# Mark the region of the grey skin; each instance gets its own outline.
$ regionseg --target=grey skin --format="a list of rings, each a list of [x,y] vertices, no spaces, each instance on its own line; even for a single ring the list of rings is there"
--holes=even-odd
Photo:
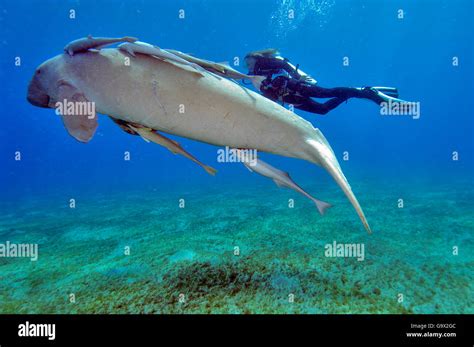
[[[314,202],[320,214],[324,215],[325,211],[331,206],[330,204],[315,198],[305,191],[297,184],[294,182],[287,172],[285,172],[274,167],[260,159],[257,159],[253,165],[249,162],[243,161],[241,162],[252,172],[257,173],[274,181],[278,187],[285,187],[293,190],[303,195],[309,199]],[[237,149],[238,157],[243,157],[240,155],[241,151]]]
[[[71,56],[77,53],[86,52],[90,50],[97,50],[106,46],[121,42],[134,42],[138,40],[137,38],[127,36],[120,38],[93,37],[89,35],[83,38],[72,41],[65,46],[63,50]]]
[[[216,79],[215,75],[204,70],[200,76],[193,68],[185,69],[167,61],[140,53],[126,65],[128,54],[116,49],[103,49],[96,53],[86,52],[72,57],[66,54],[59,55],[45,62],[38,67],[29,85],[27,98],[33,105],[54,108],[57,102],[62,100],[85,101],[94,102],[96,114],[109,115],[115,119],[217,146],[227,146],[234,148],[251,149],[304,160],[323,167],[334,178],[353,206],[367,231],[371,231],[361,207],[341,169],[333,150],[322,133],[310,123],[282,106],[225,78]],[[98,125],[97,117],[90,119],[82,115],[63,115],[62,119],[69,134],[81,142],[90,141]]]

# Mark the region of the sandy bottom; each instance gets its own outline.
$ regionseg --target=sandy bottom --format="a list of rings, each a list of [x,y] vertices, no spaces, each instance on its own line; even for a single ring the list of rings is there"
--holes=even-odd
[[[367,234],[346,199],[334,185],[324,190],[324,199],[335,205],[322,218],[309,200],[290,191],[277,188],[267,181],[243,190],[222,186],[164,191],[156,190],[89,194],[78,198],[76,208],[70,209],[64,196],[20,198],[1,205],[0,242],[39,243],[39,258],[36,262],[23,258],[0,258],[0,313],[474,313],[474,189],[467,179],[456,183],[440,184],[361,182],[355,188],[374,231],[372,235]],[[340,243],[364,243],[365,259],[325,257],[325,244]],[[315,192],[322,189],[307,182],[306,190]],[[295,198],[295,208],[288,208],[289,198]],[[402,196],[405,208],[398,208],[397,200]],[[179,198],[185,199],[185,208],[179,208]],[[453,254],[454,246],[458,247],[458,255]]]

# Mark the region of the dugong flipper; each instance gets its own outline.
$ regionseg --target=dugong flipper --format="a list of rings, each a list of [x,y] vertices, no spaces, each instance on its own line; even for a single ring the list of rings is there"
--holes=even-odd
[[[63,121],[65,127],[70,135],[81,142],[87,142],[93,137],[98,125],[96,113],[90,114],[83,113],[86,108],[86,105],[91,102],[86,97],[83,92],[77,89],[72,83],[65,80],[59,80],[57,88],[57,102],[55,103],[50,102],[49,107],[56,108]],[[70,113],[68,106],[72,105],[73,112]]]

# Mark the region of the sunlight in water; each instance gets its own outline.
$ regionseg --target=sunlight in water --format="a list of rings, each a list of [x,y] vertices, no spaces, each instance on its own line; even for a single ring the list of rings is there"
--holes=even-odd
[[[319,27],[323,27],[327,22],[327,16],[330,12],[336,0],[281,0],[280,4],[272,14],[269,23],[269,27],[277,39],[282,39],[286,38],[287,34],[298,29],[306,19],[311,19],[310,23]]]

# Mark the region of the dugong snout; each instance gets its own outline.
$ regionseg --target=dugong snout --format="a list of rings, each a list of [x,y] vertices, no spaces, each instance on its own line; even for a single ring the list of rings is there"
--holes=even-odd
[[[38,68],[29,84],[27,94],[27,99],[32,105],[45,108],[49,108],[48,107],[50,100],[49,96],[42,85],[40,80],[40,76],[42,72],[41,68]]]

